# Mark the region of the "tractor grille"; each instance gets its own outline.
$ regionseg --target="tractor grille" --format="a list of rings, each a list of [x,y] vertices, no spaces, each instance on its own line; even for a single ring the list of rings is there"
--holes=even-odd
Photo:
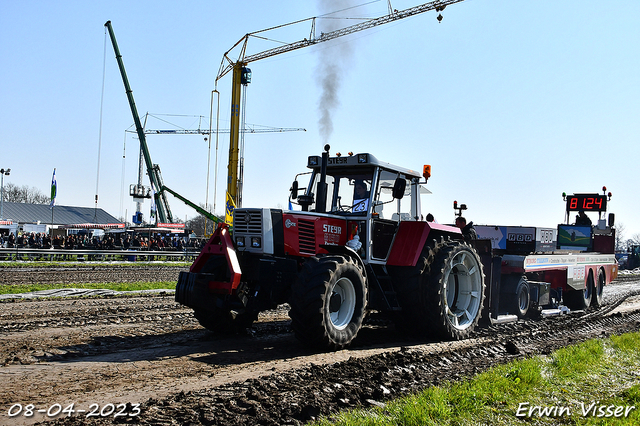
[[[315,222],[301,219],[298,220],[299,234],[299,249],[301,254],[316,254],[316,247],[315,234],[314,223]]]
[[[257,209],[235,209],[233,223],[234,229],[234,233],[239,234],[254,234],[261,235],[262,231],[262,211]]]

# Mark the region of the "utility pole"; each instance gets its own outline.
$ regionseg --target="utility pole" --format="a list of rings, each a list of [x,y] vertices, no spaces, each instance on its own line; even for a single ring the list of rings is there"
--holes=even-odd
[[[4,192],[4,188],[3,183],[5,174],[6,176],[10,175],[10,173],[11,169],[6,169],[2,168],[4,169],[0,169],[1,180],[0,185],[0,220],[4,218],[3,214]]]

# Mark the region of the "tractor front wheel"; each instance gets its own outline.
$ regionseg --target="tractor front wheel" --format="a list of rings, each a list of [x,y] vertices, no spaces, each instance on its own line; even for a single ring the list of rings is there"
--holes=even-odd
[[[351,343],[360,329],[364,318],[367,298],[367,290],[362,269],[355,261],[348,257],[337,255],[330,255],[322,257],[311,257],[305,263],[292,292],[290,315],[292,322],[292,328],[297,338],[310,347],[333,350],[341,349]]]

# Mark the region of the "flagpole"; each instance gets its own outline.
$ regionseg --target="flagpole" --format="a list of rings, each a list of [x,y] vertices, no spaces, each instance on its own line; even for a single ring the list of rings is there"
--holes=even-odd
[[[54,214],[55,200],[57,193],[57,184],[55,176],[55,173],[56,169],[54,168],[52,179],[51,188],[51,201],[50,206],[52,211],[52,215],[51,224],[53,228],[54,220]]]

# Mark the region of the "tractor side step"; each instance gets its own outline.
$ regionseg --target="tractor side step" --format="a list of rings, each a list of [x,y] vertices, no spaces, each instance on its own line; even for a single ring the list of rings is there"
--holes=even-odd
[[[402,309],[399,304],[396,291],[395,291],[392,280],[387,271],[386,266],[382,265],[378,268],[374,269],[371,264],[367,264],[366,267],[367,271],[367,275],[370,281],[370,284],[378,288],[386,306],[386,309],[392,311],[401,311]]]
[[[389,304],[392,311],[400,311],[402,310],[397,300],[397,293],[394,291],[384,291],[385,296]]]

